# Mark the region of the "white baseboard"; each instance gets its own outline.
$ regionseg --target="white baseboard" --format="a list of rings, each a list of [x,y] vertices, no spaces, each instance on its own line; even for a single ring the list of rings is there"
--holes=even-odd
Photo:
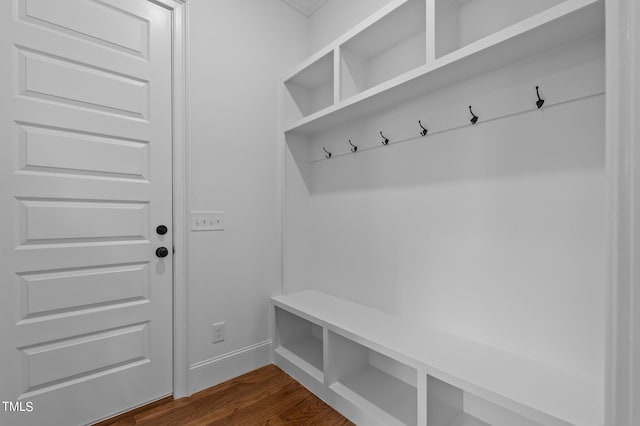
[[[189,373],[190,394],[203,390],[239,376],[243,374],[272,363],[272,339],[264,341],[206,360],[191,365]]]

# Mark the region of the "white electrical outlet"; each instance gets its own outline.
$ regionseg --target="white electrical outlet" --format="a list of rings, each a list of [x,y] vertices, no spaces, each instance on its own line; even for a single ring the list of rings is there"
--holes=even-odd
[[[220,231],[224,230],[224,212],[220,211],[215,212],[211,211],[193,211],[191,214],[191,231]]]
[[[212,343],[214,343],[221,342],[225,340],[225,322],[218,322],[220,323],[215,323],[212,325],[213,331],[213,339]]]

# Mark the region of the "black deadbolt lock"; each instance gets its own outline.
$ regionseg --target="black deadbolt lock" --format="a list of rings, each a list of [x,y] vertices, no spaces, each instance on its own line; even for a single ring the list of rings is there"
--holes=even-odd
[[[165,235],[168,231],[168,228],[164,225],[158,225],[156,229],[157,234],[161,235]]]
[[[168,249],[165,247],[158,247],[156,251],[156,256],[160,258],[162,258],[166,257],[169,253]]]

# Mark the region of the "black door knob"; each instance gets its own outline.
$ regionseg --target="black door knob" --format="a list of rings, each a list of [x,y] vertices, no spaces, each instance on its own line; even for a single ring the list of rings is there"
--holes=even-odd
[[[169,253],[168,249],[165,247],[158,247],[156,251],[156,256],[160,258],[162,258],[166,257]]]
[[[158,225],[156,229],[157,234],[161,235],[165,235],[168,231],[168,228],[164,225]]]

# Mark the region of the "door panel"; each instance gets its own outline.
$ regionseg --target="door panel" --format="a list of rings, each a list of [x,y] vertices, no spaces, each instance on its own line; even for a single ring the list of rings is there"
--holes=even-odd
[[[146,0],[14,0],[0,3],[0,54],[12,60],[0,62],[0,141],[4,155],[0,156],[0,220],[9,226],[0,227],[0,280],[3,296],[0,300],[0,401],[32,402],[32,412],[7,412],[0,405],[0,424],[23,425],[83,425],[172,393],[172,259],[155,257],[157,246],[172,247],[171,232],[161,237],[154,232],[157,225],[172,226],[171,91],[171,12]]]
[[[20,19],[94,41],[110,47],[129,52],[146,58],[148,54],[149,36],[149,22],[143,17],[130,14],[122,9],[111,7],[106,3],[98,1],[77,0],[67,1],[65,7],[60,7],[57,3],[50,0],[20,0],[18,4]],[[74,13],[67,13],[71,8]],[[77,19],[79,15],[83,19]]]
[[[68,382],[70,377],[74,380],[82,380],[99,373],[111,370],[115,367],[120,367],[142,362],[149,362],[149,326],[148,322],[119,328],[61,340],[51,343],[46,343],[34,345],[20,349],[24,364],[29,366],[26,373],[23,393],[35,392],[40,389],[49,388],[58,383]]]
[[[60,103],[72,105],[146,119],[148,115],[149,100],[148,91],[149,82],[131,77],[124,77],[106,69],[97,69],[92,66],[82,65],[41,53],[18,48],[17,52],[18,72],[18,92],[19,96],[38,98]]]
[[[149,240],[149,208],[148,203],[58,200],[18,199],[20,212],[18,223],[21,233],[19,241],[19,245],[52,244],[61,244],[73,242],[95,242],[109,240],[122,242],[130,240]]]
[[[63,313],[91,309],[95,307],[126,303],[137,301],[149,301],[150,281],[149,263],[139,263],[101,267],[76,268],[52,272],[38,272],[18,275],[20,282],[21,320],[37,318],[55,313]]]
[[[119,138],[112,137],[96,136],[81,132],[72,132],[22,125],[20,129],[18,152],[20,156],[19,170],[43,171],[62,175],[71,174],[128,178],[145,180],[149,180],[149,147],[147,143]]]

